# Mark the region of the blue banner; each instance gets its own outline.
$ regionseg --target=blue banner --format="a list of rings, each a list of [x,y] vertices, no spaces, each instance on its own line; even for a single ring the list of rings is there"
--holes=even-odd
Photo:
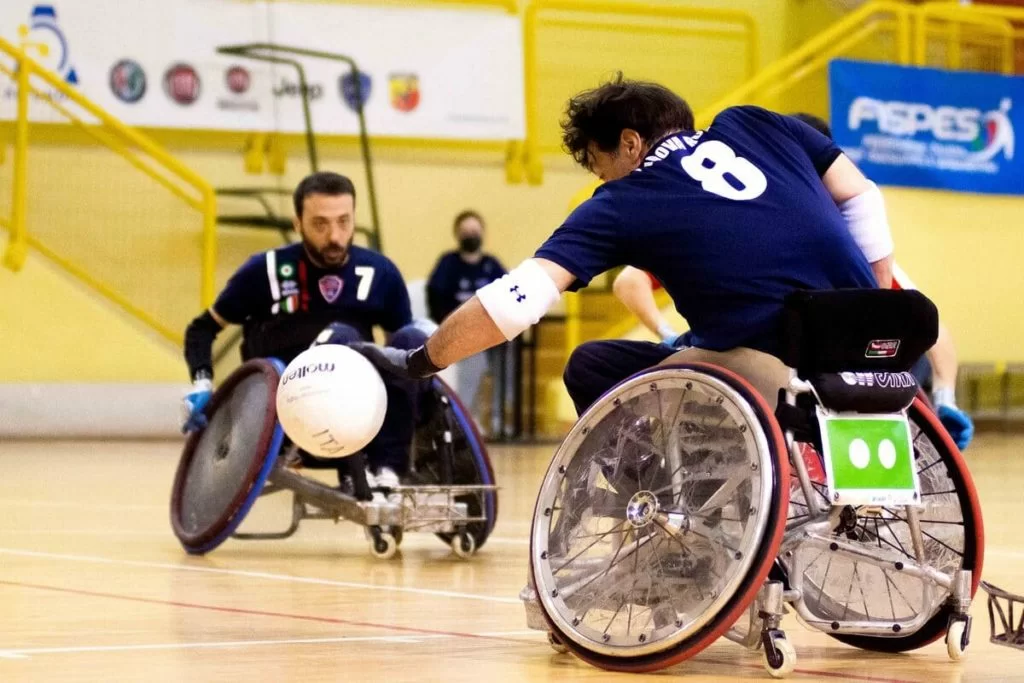
[[[960,72],[872,63],[836,60],[830,63],[831,119],[835,140],[868,177],[880,184],[911,186],[980,193],[1024,194],[1024,161],[1014,148],[1015,130],[1024,131],[1024,78],[973,72]]]

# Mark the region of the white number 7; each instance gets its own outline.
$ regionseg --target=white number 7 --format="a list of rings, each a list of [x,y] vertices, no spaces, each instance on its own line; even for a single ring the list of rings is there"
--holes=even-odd
[[[357,300],[364,301],[368,298],[370,289],[374,276],[375,271],[374,267],[368,266],[356,266],[355,273],[359,280],[357,291]]]

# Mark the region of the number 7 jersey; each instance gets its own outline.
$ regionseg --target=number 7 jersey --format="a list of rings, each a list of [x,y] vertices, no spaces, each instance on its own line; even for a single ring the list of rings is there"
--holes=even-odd
[[[306,327],[294,342],[302,348],[306,347],[328,322],[343,322],[357,329],[364,339],[372,340],[372,327],[379,326],[391,333],[412,321],[410,301],[404,280],[394,263],[379,253],[353,245],[349,249],[349,257],[343,265],[326,269],[320,268],[311,262],[301,242],[254,255],[232,277],[213,305],[214,311],[224,320],[254,329],[257,324],[272,321],[282,323],[276,326],[261,326],[264,333],[276,336],[278,329],[290,328],[289,338],[297,329]]]
[[[690,326],[695,346],[720,351],[745,346],[777,355],[780,318],[785,295],[799,289],[870,288],[877,286],[871,269],[851,237],[847,225],[820,178],[842,152],[827,138],[800,121],[755,107],[734,107],[721,112],[707,130],[676,133],[656,142],[639,168],[627,176],[600,186],[591,198],[577,208],[535,254],[557,263],[578,278],[571,289],[583,287],[597,274],[624,264],[644,269],[659,279]]]

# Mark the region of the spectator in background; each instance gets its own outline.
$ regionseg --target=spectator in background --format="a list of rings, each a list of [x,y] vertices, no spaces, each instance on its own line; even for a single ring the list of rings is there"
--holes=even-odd
[[[505,275],[506,270],[498,259],[483,251],[484,221],[480,214],[472,210],[464,210],[454,219],[453,230],[459,249],[444,253],[439,259],[429,277],[426,288],[429,316],[439,324],[452,312],[475,294],[476,290]],[[509,344],[504,344],[461,361],[458,365],[457,394],[475,415],[478,424],[482,424],[476,405],[477,394],[483,377],[489,370],[495,389],[492,393],[491,434],[498,437],[501,427],[501,417],[503,413],[503,403],[498,381],[503,358],[505,369],[505,395],[510,396],[513,382],[516,376]]]

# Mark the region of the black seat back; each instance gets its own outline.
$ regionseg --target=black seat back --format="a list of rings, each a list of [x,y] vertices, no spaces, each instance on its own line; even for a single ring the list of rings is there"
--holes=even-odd
[[[783,339],[783,362],[796,369],[799,377],[806,379],[825,373],[854,372],[905,372],[935,343],[938,333],[938,313],[934,304],[917,290],[862,290],[801,291],[788,295],[785,301]]]

